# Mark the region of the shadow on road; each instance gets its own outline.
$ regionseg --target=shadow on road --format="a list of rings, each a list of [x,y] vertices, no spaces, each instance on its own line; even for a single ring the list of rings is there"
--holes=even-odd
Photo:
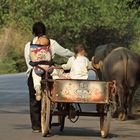
[[[19,129],[17,130],[21,129],[19,130],[24,129],[31,129],[31,126],[30,125],[26,125],[25,123],[25,125],[21,124],[22,125],[18,124],[20,125],[16,125],[15,124],[14,129]]]
[[[14,111],[12,110],[13,111],[5,110],[0,109],[0,114],[29,114],[29,111],[27,110]]]

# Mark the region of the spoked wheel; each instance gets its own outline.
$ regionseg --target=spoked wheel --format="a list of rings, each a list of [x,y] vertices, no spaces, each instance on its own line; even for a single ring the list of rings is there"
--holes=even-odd
[[[42,136],[45,137],[50,133],[50,117],[51,119],[50,115],[51,117],[50,106],[50,99],[48,98],[48,94],[49,94],[47,90],[45,93],[44,91],[42,95],[42,99],[41,114],[41,122]]]
[[[100,116],[100,130],[101,136],[102,138],[106,138],[108,135],[110,127],[111,115],[111,110],[109,105],[101,105],[103,110],[102,111],[101,115]]]

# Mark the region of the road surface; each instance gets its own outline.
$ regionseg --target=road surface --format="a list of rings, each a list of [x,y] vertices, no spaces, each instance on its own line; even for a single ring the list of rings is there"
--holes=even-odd
[[[51,140],[94,140],[103,140],[100,136],[99,129],[99,118],[97,117],[80,117],[78,121],[77,122],[73,124],[67,118],[65,128],[63,133],[60,133],[58,127],[53,127],[52,130],[52,136],[47,138],[43,138],[41,134],[42,133],[33,133],[31,127],[29,112],[29,103],[28,92],[26,84],[26,78],[25,73],[19,73],[21,74],[4,75],[0,75],[0,140],[46,140],[44,139]],[[140,118],[138,118],[134,120],[128,120],[123,122],[117,121],[119,120],[113,119],[111,120],[111,124],[109,138],[108,136],[107,140],[130,140],[134,139],[136,140],[140,140]],[[85,110],[91,110],[95,107],[92,105],[83,106]],[[53,121],[57,120],[54,116]]]

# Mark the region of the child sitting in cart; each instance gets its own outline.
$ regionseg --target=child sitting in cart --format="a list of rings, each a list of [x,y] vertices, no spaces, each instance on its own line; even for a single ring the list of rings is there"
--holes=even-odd
[[[77,79],[92,80],[96,80],[96,75],[94,71],[92,70],[89,71],[89,69],[92,69],[91,64],[89,60],[86,56],[87,52],[86,54],[86,49],[84,44],[80,43],[79,43],[74,46],[74,51],[75,55],[69,58],[66,64],[61,65],[61,67],[65,70],[70,70],[70,72],[68,73],[62,73],[62,68],[61,70],[59,69],[54,69],[54,72],[52,74],[53,79]],[[70,107],[70,111],[68,117],[70,119],[74,119],[76,115],[76,110],[73,103],[72,105],[71,103]],[[57,72],[58,71],[60,72]]]
[[[69,58],[66,64],[60,65],[62,66],[60,67],[64,69],[54,69],[53,73],[52,74],[53,79],[73,79],[90,80],[96,80],[96,75],[95,71],[93,71],[91,64],[89,60],[86,56],[87,52],[86,54],[86,49],[84,44],[80,43],[79,43],[74,46],[74,51],[75,55]],[[77,110],[76,112],[76,110],[74,106],[75,106],[72,102],[70,105],[70,108],[68,117],[70,120],[75,118]],[[63,70],[70,70],[70,72],[68,73],[63,73]],[[74,95],[69,94],[69,95],[66,96],[72,96],[70,97],[69,98],[69,99],[71,98],[72,100],[73,96]],[[82,87],[84,86],[82,85],[81,85]],[[65,91],[64,94],[66,93]],[[65,95],[63,95],[64,96],[65,98]],[[70,86],[69,88],[71,88]],[[83,93],[82,91],[81,93]]]
[[[87,52],[86,54],[86,49],[84,44],[80,43],[79,43],[74,46],[74,51],[75,55],[69,58],[66,64],[61,65],[61,67],[65,70],[70,70],[70,73],[63,73],[62,75],[62,71],[58,70],[61,73],[57,73],[54,69],[54,72],[52,74],[53,79],[83,79],[96,80],[96,73],[92,70],[88,71],[89,69],[93,69],[92,68],[91,64],[89,60],[86,56]]]

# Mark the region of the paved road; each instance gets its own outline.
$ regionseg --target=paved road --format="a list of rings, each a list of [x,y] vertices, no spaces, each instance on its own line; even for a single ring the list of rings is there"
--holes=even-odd
[[[22,74],[4,75],[0,75],[0,140],[46,140],[44,139],[53,140],[90,140],[94,139],[97,140],[101,140],[102,138],[100,137],[99,128],[99,118],[97,117],[80,117],[79,121],[74,124],[68,121],[67,119],[65,129],[63,133],[60,133],[58,128],[53,126],[52,130],[53,136],[48,138],[43,138],[40,133],[32,133],[31,127],[30,124],[29,109],[28,94],[26,83],[26,77],[24,73],[20,73]],[[140,118],[134,120],[130,120],[123,122],[117,121],[119,120],[112,119],[109,137],[108,136],[107,140],[130,140],[134,139],[136,140],[140,140]],[[90,110],[95,107],[92,105],[83,106],[85,110]],[[55,121],[57,117],[54,117],[53,121]]]

